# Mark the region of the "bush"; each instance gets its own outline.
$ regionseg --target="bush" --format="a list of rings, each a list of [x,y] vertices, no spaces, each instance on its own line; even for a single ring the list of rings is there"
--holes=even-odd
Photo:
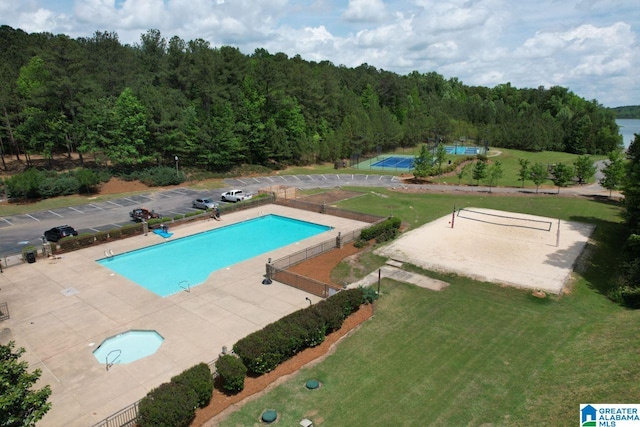
[[[100,177],[92,170],[83,168],[75,172],[76,178],[79,185],[78,191],[88,193],[95,191],[96,187],[101,181]]]
[[[343,313],[342,309],[338,305],[331,303],[327,300],[323,300],[318,303],[312,306],[311,308],[316,311],[318,315],[323,321],[325,325],[326,329],[326,333],[330,333],[337,330],[341,327],[344,320]]]
[[[35,169],[29,169],[22,173],[7,178],[5,182],[7,194],[9,198],[35,198],[39,197],[39,191],[40,185],[44,178],[42,173]]]
[[[368,241],[361,238],[358,238],[358,239],[354,241],[354,247],[357,248],[363,248],[369,245]]]
[[[365,304],[370,304],[374,302],[379,296],[376,290],[369,286],[365,287],[361,287],[363,294],[363,298],[362,303]]]
[[[401,220],[396,217],[391,217],[387,219],[362,230],[360,234],[359,239],[363,240],[368,241],[386,233],[390,233],[389,229],[390,230],[398,230],[401,224]],[[387,234],[388,237],[390,234]]]
[[[123,236],[130,236],[142,233],[143,228],[143,224],[141,223],[137,223],[135,224],[129,224],[125,225],[120,228],[121,234]]]
[[[83,233],[75,237],[77,244],[78,247],[85,247],[93,245],[95,241],[95,235],[90,233]]]
[[[220,356],[215,364],[216,370],[222,381],[222,385],[224,389],[232,393],[238,393],[244,389],[244,382],[247,372],[247,368],[243,363],[241,359],[229,354]]]
[[[158,387],[150,391],[139,403],[138,418],[137,422],[139,427],[188,427],[191,423],[195,416],[195,410],[198,400],[197,394],[194,390],[179,383],[170,382],[162,384]]]
[[[61,250],[66,251],[71,251],[76,249],[80,247],[78,236],[67,236],[58,241],[58,246],[59,244]]]
[[[185,181],[184,173],[177,173],[174,168],[165,166],[156,166],[158,167],[149,168],[135,174],[140,181],[150,186],[163,186],[180,184]]]
[[[101,242],[103,242],[107,240],[109,236],[108,232],[104,231],[100,231],[96,233],[95,236],[96,241]]]
[[[117,239],[121,237],[122,235],[121,229],[119,228],[115,228],[108,231],[108,234],[111,239]]]
[[[188,387],[195,391],[198,397],[198,406],[202,408],[208,405],[212,397],[214,386],[213,377],[211,371],[206,363],[200,363],[184,371],[180,374],[172,378],[171,381]]]

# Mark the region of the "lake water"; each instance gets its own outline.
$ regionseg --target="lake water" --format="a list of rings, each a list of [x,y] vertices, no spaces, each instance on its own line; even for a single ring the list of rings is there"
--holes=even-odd
[[[634,139],[634,134],[640,134],[640,119],[616,119],[616,122],[620,129],[620,133],[623,137],[624,148],[627,148]]]

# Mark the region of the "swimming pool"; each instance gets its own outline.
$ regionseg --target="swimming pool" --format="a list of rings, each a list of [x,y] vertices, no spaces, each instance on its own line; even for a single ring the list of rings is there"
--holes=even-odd
[[[98,260],[97,262],[162,297],[168,296],[203,283],[212,272],[318,234],[331,229],[331,227],[275,215],[267,215],[145,248]]]

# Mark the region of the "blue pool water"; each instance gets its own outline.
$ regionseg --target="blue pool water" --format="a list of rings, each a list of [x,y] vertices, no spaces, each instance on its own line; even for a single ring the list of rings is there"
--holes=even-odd
[[[257,218],[223,227],[115,256],[98,260],[100,264],[160,296],[165,297],[203,283],[212,272],[318,234],[327,231],[330,227],[275,215],[266,215]]]
[[[158,350],[164,340],[162,336],[155,331],[151,330],[131,330],[106,339],[93,352],[94,356],[100,363],[119,364],[130,363],[153,354]]]

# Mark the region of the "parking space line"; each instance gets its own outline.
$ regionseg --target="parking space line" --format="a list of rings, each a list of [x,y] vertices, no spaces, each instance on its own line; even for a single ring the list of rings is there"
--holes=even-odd
[[[95,232],[99,232],[100,230],[93,228],[88,228],[91,230]]]
[[[182,192],[177,190],[169,190],[169,192],[171,192],[176,193],[181,195],[185,195],[187,194],[186,192]]]
[[[89,204],[89,206],[91,206],[95,208],[100,210],[104,210],[104,208],[102,208],[94,204]]]
[[[40,222],[40,220],[36,218],[29,214],[26,214],[24,215],[38,222]]]
[[[49,213],[50,211],[50,213],[62,218],[63,216],[51,210],[48,210]]]
[[[0,218],[1,219],[8,223],[9,225],[13,225],[13,223],[12,223],[8,220],[6,218],[2,217],[3,218]]]
[[[155,198],[144,195],[139,195],[139,197],[141,197],[145,198],[149,200],[155,200],[153,199]]]
[[[69,207],[69,209],[70,209],[83,214],[84,212],[80,210],[73,207]]]
[[[238,179],[238,181],[244,185],[246,185],[246,181],[245,183],[242,179]]]
[[[106,202],[109,203],[119,207],[121,207],[124,205],[121,205],[112,201],[111,202],[110,200]]]
[[[135,204],[139,202],[137,202],[129,198],[126,198],[125,196],[124,200],[127,200]]]

